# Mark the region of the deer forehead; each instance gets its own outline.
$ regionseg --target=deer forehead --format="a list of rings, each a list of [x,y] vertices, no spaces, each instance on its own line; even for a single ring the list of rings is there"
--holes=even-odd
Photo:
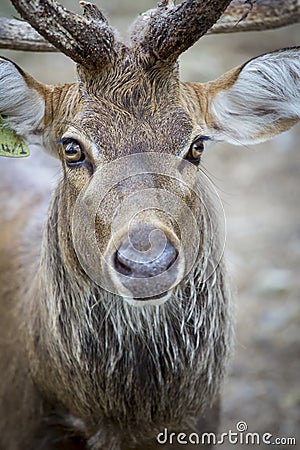
[[[92,143],[93,153],[96,158],[100,156],[106,161],[109,161],[119,157],[134,153],[150,152],[169,153],[178,155],[188,143],[193,129],[192,120],[179,108],[171,113],[167,111],[163,113],[156,113],[150,114],[145,117],[137,117],[132,114],[121,114],[123,113],[107,115],[100,106],[93,110],[83,111],[83,115],[78,122],[79,135],[85,135],[85,141],[89,141]]]
[[[182,99],[181,87],[178,79],[169,69],[143,70],[137,63],[129,65],[127,61],[123,61],[123,65],[119,64],[111,72],[93,73],[79,73],[81,80],[80,90],[82,95],[80,111],[72,124],[76,129],[78,134],[83,136],[85,140],[93,143],[93,152],[95,157],[101,156],[108,161],[127,154],[151,151],[179,154],[189,141],[194,127],[193,119]]]

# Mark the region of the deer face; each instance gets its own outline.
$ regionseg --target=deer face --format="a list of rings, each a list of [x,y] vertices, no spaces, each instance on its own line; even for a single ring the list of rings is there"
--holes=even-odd
[[[111,71],[93,73],[80,69],[80,110],[59,133],[55,132],[56,150],[60,156],[64,169],[64,189],[68,205],[66,218],[77,258],[87,274],[99,285],[138,304],[142,302],[158,303],[167,299],[176,285],[181,282],[197,258],[196,249],[191,252],[190,245],[184,245],[184,235],[193,235],[196,224],[195,218],[205,215],[194,187],[199,181],[197,170],[203,148],[203,142],[191,113],[181,100],[182,89],[173,65],[160,64],[151,69],[143,67],[142,62],[126,54]],[[192,217],[189,225],[186,215],[186,209]],[[177,209],[180,204],[187,205],[182,211]],[[184,158],[188,158],[194,162],[184,162]]]
[[[203,281],[212,274],[218,263],[218,254],[222,253],[216,235],[214,209],[210,205],[208,183],[200,169],[200,158],[206,140],[224,140],[241,145],[265,140],[291,127],[299,119],[299,49],[295,48],[264,55],[234,69],[215,81],[204,85],[180,83],[178,77],[176,61],[179,55],[201,36],[220,15],[230,1],[210,2],[207,8],[200,2],[184,2],[176,6],[171,2],[162,1],[157,8],[139,19],[131,33],[131,47],[115,41],[114,33],[100,11],[93,5],[83,2],[84,17],[72,15],[56,4],[57,23],[63,27],[67,26],[74,39],[68,42],[59,27],[60,39],[50,31],[55,24],[49,3],[42,11],[50,25],[48,30],[33,9],[38,6],[18,4],[21,14],[32,14],[32,24],[55,45],[78,63],[79,84],[59,87],[42,86],[10,62],[2,60],[0,74],[1,114],[6,117],[7,124],[30,143],[39,136],[45,147],[52,150],[62,161],[64,179],[56,194],[60,197],[60,246],[63,250],[65,263],[75,272],[79,268],[97,285],[137,304],[159,303],[167,299],[188,274],[197,271]],[[187,17],[191,24],[183,39],[178,31],[186,27]],[[203,15],[203,29],[193,12],[193,8]],[[14,93],[7,102],[7,91]]]

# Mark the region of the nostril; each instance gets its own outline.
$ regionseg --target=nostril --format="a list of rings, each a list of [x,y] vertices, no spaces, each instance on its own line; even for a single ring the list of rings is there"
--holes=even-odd
[[[131,276],[132,274],[132,269],[129,264],[131,262],[124,259],[126,258],[122,258],[122,255],[117,251],[115,254],[114,260],[115,268],[117,271],[123,275],[127,276]]]
[[[169,246],[172,248],[168,249],[168,258],[167,258],[165,270],[167,270],[173,265],[176,260],[178,256],[178,252],[173,246]]]
[[[175,262],[178,256],[178,252],[174,247],[168,239],[162,252],[158,255],[153,255],[153,259],[150,256],[148,251],[146,255],[142,252],[140,252],[127,243],[123,243],[115,254],[114,257],[114,267],[117,272],[128,277],[145,278],[153,277],[161,274],[169,269]]]
[[[174,247],[168,240],[167,243],[163,253],[159,259],[159,262],[163,270],[167,270],[173,265],[177,258],[178,254],[178,252]]]

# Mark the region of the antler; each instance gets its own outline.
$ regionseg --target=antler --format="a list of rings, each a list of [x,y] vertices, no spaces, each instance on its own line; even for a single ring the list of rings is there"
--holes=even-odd
[[[146,52],[162,60],[170,60],[175,61],[179,55],[190,47],[214,25],[229,4],[231,0],[187,0],[174,7],[174,0],[162,0],[158,5],[156,12],[151,14],[141,40],[140,45]]]
[[[114,34],[101,12],[96,6],[86,2],[81,2],[84,12],[84,17],[69,11],[53,0],[11,0],[13,4],[22,17],[51,44],[71,58],[76,62],[86,66],[98,64],[110,59],[114,44]],[[37,34],[31,34],[34,42],[37,42]],[[22,23],[22,28],[28,31],[28,26]],[[41,41],[39,37],[39,50],[42,50]],[[46,45],[46,51],[52,48]],[[10,25],[6,23],[6,27]]]
[[[269,29],[300,22],[300,11],[299,0],[234,0],[230,4],[230,0],[185,0],[175,7],[174,0],[161,0],[156,9],[149,11],[142,15],[135,25],[131,39],[145,51],[162,59],[175,59],[207,32],[211,34]],[[21,15],[28,23],[19,20],[0,18],[0,47],[20,50],[43,51],[61,51],[69,56],[75,61],[83,65],[103,65],[106,59],[111,59],[114,49],[114,32],[109,26],[101,11],[94,5],[84,1],[80,2],[84,11],[83,17],[68,11],[53,0],[11,0]],[[221,19],[215,23],[221,15]]]
[[[295,23],[300,21],[300,15],[299,0],[235,0],[231,2],[224,0],[186,0],[175,6],[173,0],[162,0],[159,4],[157,10],[150,10],[142,16],[140,22],[133,31],[132,39],[138,44],[138,34],[142,34],[141,45],[145,50],[161,59],[169,59],[174,60],[206,33],[212,34],[275,28]],[[142,27],[145,31],[141,33]],[[221,15],[221,19],[217,22]]]
[[[5,48],[14,50],[33,51],[37,51],[46,52],[44,51],[56,52],[59,50],[47,41],[41,36],[27,23],[17,19],[8,19],[0,16],[0,48]]]
[[[218,22],[208,32],[209,34],[226,33],[245,31],[266,30],[280,27],[300,22],[300,7],[299,0],[233,0]]]

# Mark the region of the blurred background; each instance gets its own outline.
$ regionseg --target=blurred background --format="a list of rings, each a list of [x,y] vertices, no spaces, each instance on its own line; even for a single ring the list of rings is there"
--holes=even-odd
[[[227,232],[226,255],[236,307],[236,344],[223,388],[223,407],[221,431],[236,430],[236,423],[242,420],[247,422],[249,431],[272,434],[276,437],[296,437],[300,448],[300,209],[300,124],[271,142],[250,147],[236,147],[223,144],[216,145],[205,154],[203,163],[219,192],[224,205],[227,219]],[[284,29],[261,32],[253,32],[205,37],[181,57],[181,76],[184,81],[207,81],[217,77],[234,66],[240,64],[257,55],[283,47],[299,45],[300,25],[294,25]],[[7,51],[1,50],[2,55],[10,58],[40,81],[51,84],[75,81],[75,66],[65,56],[58,54],[43,54]],[[155,0],[94,0],[109,16],[113,25],[125,36],[127,28],[138,13],[155,6]],[[1,0],[0,14],[8,17],[17,16],[7,0]],[[74,11],[80,12],[78,2],[69,0],[60,2]],[[9,160],[4,162],[9,168],[17,162]],[[38,163],[34,163],[36,175],[39,171]],[[56,166],[49,162],[54,168],[53,180],[57,171]],[[283,445],[276,448],[297,448]],[[227,443],[222,448],[232,448]]]

